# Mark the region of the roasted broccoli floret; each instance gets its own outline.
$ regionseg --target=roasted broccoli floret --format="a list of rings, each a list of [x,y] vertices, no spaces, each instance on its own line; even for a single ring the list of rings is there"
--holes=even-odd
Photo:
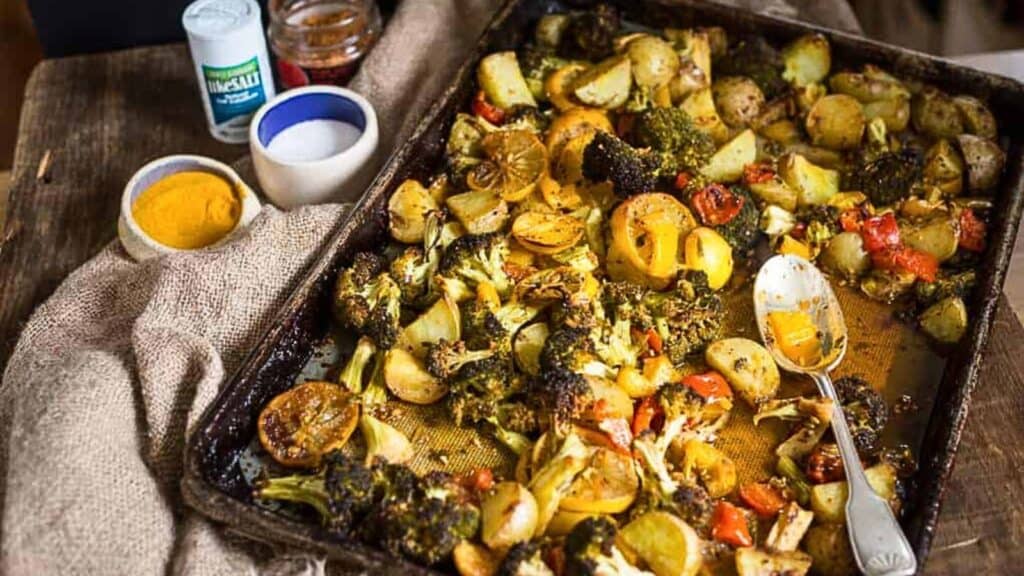
[[[539,543],[534,541],[519,542],[510,549],[499,566],[495,576],[554,576],[554,573],[543,560],[542,549]]]
[[[464,303],[460,308],[462,335],[468,349],[489,349],[503,353],[511,353],[511,340],[518,330],[538,314],[539,308],[516,301],[511,301],[495,309],[486,303],[478,300],[471,300]]]
[[[503,298],[508,294],[512,286],[511,280],[503,269],[508,252],[508,246],[502,234],[491,233],[487,234],[461,236],[448,245],[441,258],[439,272],[442,276],[460,279],[472,288],[484,282],[490,283]]]
[[[423,246],[412,246],[405,249],[391,262],[390,273],[401,289],[402,302],[410,306],[423,307],[428,305],[438,298],[439,292],[434,285],[433,278],[437,270],[441,255],[440,241],[442,234],[444,215],[439,211],[432,211],[426,215]]]
[[[737,253],[748,254],[752,251],[761,235],[759,226],[760,214],[749,190],[745,186],[735,185],[730,188],[732,194],[742,199],[743,204],[738,214],[727,222],[715,227],[716,231],[728,242]]]
[[[655,398],[663,413],[665,419],[659,439],[666,449],[671,442],[685,429],[694,429],[702,423],[704,409],[706,405],[705,399],[698,394],[691,388],[679,383],[668,383],[658,389]]]
[[[400,327],[401,288],[385,270],[385,262],[380,256],[367,252],[357,254],[352,264],[339,275],[335,286],[333,308],[336,319],[344,325],[372,338],[380,349],[388,349],[393,345]]]
[[[375,358],[374,367],[369,381],[363,390],[360,397],[364,407],[372,407],[381,405],[387,402],[388,395],[384,375],[384,354],[378,353]]]
[[[346,456],[338,450],[325,455],[321,470],[314,474],[301,474],[268,479],[260,482],[256,488],[255,497],[262,500],[276,500],[306,504],[316,510],[325,526],[334,531],[347,535],[354,526],[354,522],[370,511],[375,501],[376,482],[372,472],[356,460]]]
[[[601,300],[607,315],[612,321],[628,321],[633,326],[641,330],[645,330],[653,325],[653,319],[650,315],[650,311],[644,303],[644,299],[648,293],[648,289],[644,286],[627,281],[605,281],[602,287]]]
[[[788,88],[788,84],[782,77],[783,64],[781,54],[763,38],[758,36],[753,36],[741,40],[731,47],[725,55],[715,61],[713,65],[716,77],[733,76],[745,76],[754,81],[769,100],[781,94]]]
[[[452,342],[442,339],[437,342],[428,345],[425,360],[425,366],[428,372],[440,379],[447,380],[461,369],[464,365],[482,360],[492,356],[496,353],[490,349],[480,350],[468,350],[464,341],[456,341]]]
[[[445,473],[434,472],[419,480],[404,466],[385,464],[377,467],[378,501],[361,524],[361,533],[364,540],[381,547],[386,551],[426,565],[433,565],[449,557],[455,546],[476,533],[479,523],[479,511],[473,503],[467,491]]]
[[[722,320],[722,307],[720,297],[708,288],[706,277],[703,272],[691,271],[677,279],[675,287],[667,292],[651,292],[644,299],[644,305],[650,313],[655,328],[662,340],[664,352],[674,364],[682,364],[688,354],[699,352],[718,336]]]
[[[539,134],[543,133],[548,127],[550,120],[536,106],[526,105],[517,105],[509,110],[506,114],[505,122],[502,126],[503,129],[508,130],[518,129],[527,130]]]
[[[629,563],[615,544],[617,530],[614,523],[606,517],[598,516],[587,518],[576,525],[566,538],[564,546],[567,576],[595,576],[609,574],[623,576],[648,574]]]
[[[573,421],[582,417],[591,407],[595,399],[591,388],[584,377],[579,374],[564,368],[545,368],[536,379],[532,389],[549,420],[549,424],[557,436],[563,437],[570,431]]]
[[[916,302],[921,308],[925,308],[943,299],[951,297],[967,298],[976,283],[976,273],[973,269],[957,273],[942,274],[932,282],[917,281],[914,286],[914,296]]]
[[[888,418],[888,410],[884,400],[879,393],[874,390],[868,382],[858,376],[847,376],[835,380],[835,388],[840,400],[853,438],[859,453],[864,457],[874,457],[881,448],[881,435]]]
[[[589,10],[570,15],[571,19],[562,36],[558,51],[559,55],[568,58],[575,58],[593,61],[601,60],[611,55],[614,49],[614,41],[619,32],[621,25],[621,21],[617,10],[610,5],[601,3]]]
[[[696,127],[688,115],[682,109],[657,107],[648,109],[637,116],[633,129],[633,138],[638,147],[649,148],[653,151],[670,155],[676,161],[676,168],[672,175],[681,169],[695,171],[704,166],[717,149],[711,137]],[[669,175],[663,168],[668,168],[668,164],[663,164],[662,175]]]
[[[490,354],[477,360],[464,363],[446,380],[455,395],[470,394],[480,397],[500,399],[506,398],[516,391],[511,386],[515,381],[512,363],[510,357],[500,354]]]
[[[615,136],[604,132],[598,132],[584,150],[583,159],[583,173],[586,178],[596,182],[610,181],[617,195],[623,197],[639,194],[653,190],[663,169],[662,163],[664,159],[656,153],[642,153]]]
[[[590,327],[577,326],[561,328],[550,334],[543,347],[539,359],[540,366],[542,372],[561,370],[565,370],[583,375],[589,375],[614,379],[617,372],[598,358]]]
[[[918,182],[922,173],[923,162],[919,152],[909,147],[895,153],[883,154],[873,161],[858,165],[847,175],[845,189],[862,191],[875,206],[886,206],[909,197],[914,184]]]
[[[361,337],[357,343],[352,355],[343,368],[339,376],[338,381],[354,394],[358,394],[362,392],[365,369],[369,364],[377,350],[371,338]]]

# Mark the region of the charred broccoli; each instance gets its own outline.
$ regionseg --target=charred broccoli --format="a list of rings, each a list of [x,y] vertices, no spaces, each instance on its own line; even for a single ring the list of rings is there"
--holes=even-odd
[[[339,376],[338,381],[354,394],[358,394],[362,392],[363,388],[364,374],[368,365],[376,352],[376,347],[371,339],[363,336],[359,340],[350,358],[343,368]]]
[[[919,152],[908,147],[897,153],[885,153],[872,161],[860,164],[847,175],[847,183],[844,189],[860,190],[877,206],[886,206],[908,197],[914,184],[918,182],[922,174],[923,162]]]
[[[957,273],[941,274],[934,282],[917,281],[914,286],[914,297],[917,304],[923,309],[943,299],[951,297],[958,297],[964,300],[968,296],[976,283],[976,273],[973,269]]]
[[[533,390],[538,401],[550,419],[550,426],[558,437],[563,437],[570,431],[573,421],[582,417],[591,407],[595,399],[591,388],[584,377],[579,374],[563,368],[549,368],[542,371],[534,383]]]
[[[347,268],[339,275],[335,285],[333,307],[335,318],[344,325],[372,338],[379,349],[388,349],[393,345],[400,327],[401,297],[401,290],[399,286],[385,270],[385,262],[380,256],[367,252],[357,254],[351,266]]]
[[[647,573],[631,565],[615,544],[617,529],[612,521],[602,515],[587,518],[576,525],[566,538],[564,545],[566,576],[595,576],[605,574],[616,574],[621,576],[638,575]]]
[[[752,36],[741,40],[729,49],[727,53],[714,62],[715,75],[719,77],[730,76],[745,76],[754,81],[768,100],[780,95],[788,88],[788,84],[782,76],[783,64],[780,53],[763,38],[756,36]]]
[[[496,571],[495,576],[554,576],[554,573],[543,560],[541,547],[539,543],[532,541],[518,543],[510,549]]]
[[[879,393],[874,390],[868,382],[858,376],[846,376],[836,380],[835,385],[852,436],[859,452],[864,457],[872,457],[878,453],[881,448],[881,435],[888,418],[888,410],[884,400]]]
[[[347,457],[338,450],[324,456],[322,469],[314,475],[301,474],[268,479],[258,484],[254,495],[257,499],[284,501],[306,504],[316,510],[325,526],[338,533],[347,534],[355,527],[354,522],[370,511],[374,504],[377,485],[372,471],[355,459]]]
[[[557,330],[550,334],[541,351],[539,361],[542,372],[564,370],[583,375],[589,375],[614,379],[616,371],[601,361],[597,355],[591,329],[587,327],[565,327]]]
[[[408,468],[400,465],[384,464],[377,467],[378,500],[361,524],[361,533],[364,540],[381,547],[386,551],[426,565],[433,565],[449,557],[456,545],[476,533],[479,523],[479,511],[471,501],[470,494],[449,475],[442,472],[434,472],[418,480]]]
[[[761,235],[759,226],[760,214],[750,192],[745,186],[735,185],[730,188],[732,194],[742,199],[743,203],[739,213],[727,222],[714,228],[738,253],[751,253]]]
[[[583,159],[583,175],[593,181],[610,181],[617,195],[623,197],[639,194],[653,190],[662,172],[663,158],[655,153],[642,153],[615,136],[604,132],[598,132],[584,150]]]
[[[465,235],[454,240],[445,250],[440,260],[439,273],[443,276],[462,280],[471,288],[485,282],[490,283],[502,297],[507,296],[513,284],[503,268],[508,254],[508,246],[502,234],[494,233],[477,235]]]
[[[443,228],[444,216],[440,211],[432,211],[425,216],[424,246],[412,246],[399,253],[391,263],[389,272],[401,289],[402,302],[411,306],[423,307],[433,302],[439,296],[434,288],[432,281],[439,264],[441,253],[440,242]]]
[[[691,271],[677,279],[675,287],[667,292],[651,292],[644,299],[643,304],[651,315],[654,327],[662,339],[664,351],[675,365],[682,364],[688,354],[699,352],[718,336],[722,320],[722,307],[720,297],[708,288],[706,277],[703,272]]]
[[[676,166],[671,175],[682,169],[695,171],[703,167],[716,150],[715,144],[711,137],[696,127],[686,112],[678,108],[666,108],[658,107],[648,109],[637,116],[633,129],[633,137],[637,146],[648,148],[656,152],[667,154],[675,160]],[[663,163],[662,176],[670,173],[664,169],[667,165]]]
[[[588,10],[570,15],[571,19],[562,36],[558,50],[559,55],[564,57],[594,61],[601,60],[611,55],[614,49],[614,41],[619,32],[621,25],[619,14],[615,8],[607,4],[602,3]]]
[[[496,353],[490,349],[480,350],[468,350],[464,341],[456,341],[452,342],[442,339],[437,342],[428,345],[425,361],[426,370],[439,379],[446,380],[450,378],[460,370],[464,365],[489,358]]]
[[[460,308],[462,335],[468,349],[489,349],[504,353],[511,353],[512,338],[520,328],[536,316],[540,309],[513,300],[495,309],[486,303],[476,300],[471,300],[464,303]]]

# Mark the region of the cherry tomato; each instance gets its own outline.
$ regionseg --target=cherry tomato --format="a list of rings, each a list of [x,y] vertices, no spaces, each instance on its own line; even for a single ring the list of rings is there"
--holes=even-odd
[[[927,282],[934,281],[938,270],[939,264],[935,257],[927,253],[901,245],[889,247],[871,254],[873,264],[878,268],[891,271],[901,271],[908,272]]]
[[[684,171],[677,174],[674,183],[674,187],[678,190],[682,191],[682,190],[686,189],[692,178],[690,174]]]
[[[900,233],[895,217],[891,212],[886,214],[865,219],[860,230],[865,249],[869,254],[900,245]]]
[[[484,91],[480,89],[474,99],[471,107],[474,114],[495,125],[500,125],[504,123],[505,117],[505,112],[501,109],[493,105],[487,101]]]
[[[719,501],[714,510],[712,520],[712,536],[715,540],[729,544],[735,547],[746,547],[754,545],[749,531],[746,518],[740,509],[731,503],[724,501]]]
[[[705,399],[718,398],[732,398],[732,392],[730,387],[722,375],[715,371],[710,371],[703,374],[693,374],[686,376],[682,379],[682,384],[692,389],[698,394]]]
[[[958,243],[961,248],[973,252],[980,252],[984,251],[986,244],[987,225],[975,215],[974,211],[970,209],[965,209],[960,213],[959,222],[959,234]]]
[[[724,186],[715,182],[694,193],[691,197],[691,205],[698,214],[705,225],[713,226],[727,223],[738,215],[744,204],[745,198],[735,195]]]
[[[492,470],[489,468],[479,468],[472,471],[467,479],[467,487],[478,492],[484,492],[490,490],[494,484],[494,478]]]
[[[748,184],[764,183],[772,180],[775,176],[775,172],[769,165],[762,163],[753,163],[745,166],[743,175],[744,181]]]

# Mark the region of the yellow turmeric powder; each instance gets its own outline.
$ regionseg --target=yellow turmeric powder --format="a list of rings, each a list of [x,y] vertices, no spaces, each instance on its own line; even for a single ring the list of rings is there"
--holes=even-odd
[[[132,203],[132,216],[143,231],[160,244],[179,249],[195,249],[208,246],[218,241],[232,231],[240,217],[242,203],[239,191],[227,180],[214,174],[197,171],[185,171],[164,177],[144,190]]]

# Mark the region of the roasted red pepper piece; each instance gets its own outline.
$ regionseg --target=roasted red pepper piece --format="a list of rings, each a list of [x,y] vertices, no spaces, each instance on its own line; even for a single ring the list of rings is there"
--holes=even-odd
[[[480,90],[476,95],[472,103],[471,108],[474,114],[495,125],[500,125],[504,123],[505,117],[505,113],[502,109],[495,106],[487,101],[484,91]]]
[[[938,270],[939,264],[935,257],[927,253],[901,245],[897,245],[871,253],[873,265],[877,268],[890,271],[902,271],[910,273],[927,282],[934,281]]]
[[[767,483],[750,483],[740,487],[739,492],[740,499],[746,504],[760,517],[769,518],[776,516],[785,506],[788,503],[779,490]]]
[[[771,167],[766,164],[760,163],[753,163],[745,166],[743,175],[744,181],[748,184],[764,183],[772,180],[775,176],[775,172]]]
[[[682,384],[692,389],[698,394],[705,399],[719,398],[731,398],[733,394],[730,387],[724,377],[716,371],[711,371],[701,374],[693,374],[686,376],[682,379]]]
[[[654,355],[660,355],[663,350],[663,342],[658,332],[654,328],[650,328],[645,332],[645,337],[648,348],[656,354]]]
[[[730,502],[719,501],[715,508],[712,519],[712,537],[716,540],[737,547],[748,547],[753,545],[753,540],[750,534],[746,518],[741,510]]]
[[[870,254],[900,245],[900,234],[896,218],[891,212],[886,214],[865,219],[860,230],[865,250]]]
[[[661,409],[653,396],[648,396],[641,400],[634,410],[634,415],[631,430],[634,437],[638,436],[644,432],[652,428],[653,421]]]
[[[969,209],[965,209],[960,213],[959,220],[959,230],[958,245],[965,250],[973,252],[983,252],[985,248],[986,244],[987,225],[982,220],[978,219],[973,210]]]
[[[469,487],[478,492],[484,492],[490,490],[494,484],[494,478],[492,470],[489,468],[479,468],[472,471],[468,479],[469,483]]]
[[[713,183],[694,193],[691,197],[691,205],[698,214],[705,225],[713,226],[727,223],[737,216],[743,206],[745,198],[734,194],[721,184]]]

